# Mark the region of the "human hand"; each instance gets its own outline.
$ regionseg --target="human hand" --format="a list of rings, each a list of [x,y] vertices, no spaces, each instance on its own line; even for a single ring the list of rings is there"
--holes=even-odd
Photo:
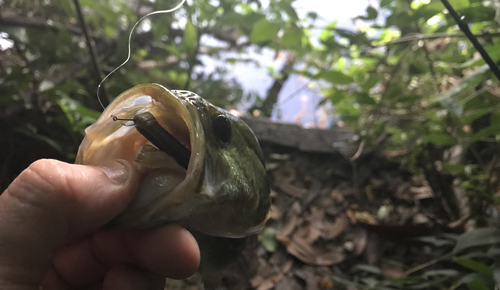
[[[0,197],[0,289],[39,289],[40,285],[44,290],[61,289],[163,289],[164,277],[177,278],[184,278],[194,273],[199,265],[200,255],[197,243],[188,231],[179,226],[171,225],[149,230],[99,231],[101,227],[126,209],[135,196],[139,177],[138,170],[133,164],[123,161],[116,162],[106,167],[97,167],[69,164],[53,160],[38,160],[20,174]]]

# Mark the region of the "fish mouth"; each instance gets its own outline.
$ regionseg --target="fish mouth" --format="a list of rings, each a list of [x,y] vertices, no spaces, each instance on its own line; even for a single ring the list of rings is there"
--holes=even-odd
[[[177,97],[170,91],[161,85],[153,84],[148,84],[137,86],[122,93],[108,106],[97,121],[86,129],[86,137],[80,146],[75,163],[98,165],[113,159],[123,159],[134,162],[140,147],[150,143],[160,150],[173,157],[180,166],[187,170],[191,162],[193,149],[192,143],[196,143],[204,137],[203,132],[194,133],[201,127],[195,124],[197,118],[196,111],[188,110],[185,101]],[[199,144],[195,150],[201,150],[200,145],[204,144]]]
[[[86,136],[79,149],[75,163],[84,164],[103,165],[117,159],[123,159],[141,164],[141,181],[136,197],[127,210],[108,224],[105,228],[141,228],[157,226],[169,222],[181,221],[188,218],[191,211],[200,206],[201,201],[192,198],[196,193],[203,178],[203,166],[205,155],[205,135],[198,110],[186,99],[178,96],[163,86],[156,84],[147,84],[134,87],[126,91],[116,98],[106,109],[98,120],[86,130]]]
[[[194,129],[195,126],[193,116],[196,120],[197,114],[189,110],[186,102],[161,85],[153,84],[148,84],[135,87],[124,93],[125,97],[130,94],[137,99],[146,98],[148,105],[142,107],[136,111],[132,121],[136,130],[151,144],[164,153],[170,156],[183,168],[187,171],[190,164],[191,157],[193,151],[192,144],[200,140],[200,134],[195,134]],[[139,153],[135,159],[140,163],[145,160],[138,159]],[[162,167],[161,162],[152,167]],[[141,96],[135,96],[136,91]],[[150,160],[148,163],[155,160]]]

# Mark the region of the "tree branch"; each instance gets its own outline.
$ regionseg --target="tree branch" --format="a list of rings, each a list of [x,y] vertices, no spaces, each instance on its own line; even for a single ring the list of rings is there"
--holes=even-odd
[[[96,73],[94,77],[96,81],[96,87],[101,84],[102,78],[102,72],[97,61],[97,54],[88,30],[88,28],[86,25],[79,1],[77,0],[73,0],[79,21],[85,38],[92,64]],[[103,86],[102,94],[103,93],[104,100],[100,100],[104,106],[108,105],[110,100],[104,85]]]
[[[65,30],[76,35],[80,35],[83,33],[81,29],[76,26],[70,25],[63,25],[56,23],[54,23],[44,19],[32,17],[28,18],[20,17],[4,17],[0,14],[0,26],[10,26],[31,28],[35,29],[44,30],[51,30],[55,32],[60,32],[58,31]]]
[[[66,31],[75,35],[82,35],[85,33],[79,27],[72,25],[63,25],[59,23],[54,23],[45,19],[33,17],[28,18],[16,17],[5,17],[0,14],[0,26],[8,26],[23,27],[42,30],[51,30],[55,32]],[[221,41],[226,42],[238,49],[242,48],[251,44],[251,41],[238,42],[240,35],[230,30],[226,33],[215,31],[208,29],[203,29],[198,33],[211,35]],[[169,37],[175,37],[179,36],[182,37],[184,32],[180,29],[170,28],[168,33]],[[100,37],[93,35],[89,32],[90,37],[95,40],[101,39]]]
[[[263,102],[259,109],[260,109],[263,116],[267,117],[271,116],[274,107],[277,102],[279,93],[281,90],[284,84],[288,78],[293,67],[295,63],[295,55],[291,54],[287,57],[285,64],[280,72],[281,77],[275,80],[271,87],[268,91],[266,99]]]
[[[473,35],[468,26],[456,12],[447,0],[440,0],[443,4],[455,21],[459,27],[483,58],[488,65],[491,71],[494,73],[498,80],[500,80],[500,69],[497,64],[493,61],[489,55],[484,49],[475,36]]]

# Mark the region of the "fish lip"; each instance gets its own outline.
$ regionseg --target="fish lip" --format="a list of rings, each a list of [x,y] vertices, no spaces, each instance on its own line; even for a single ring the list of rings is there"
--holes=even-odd
[[[203,163],[204,156],[205,146],[205,133],[198,114],[198,109],[194,107],[192,103],[187,98],[183,98],[181,93],[184,91],[173,91],[159,84],[153,83],[133,87],[138,89],[149,88],[154,90],[158,90],[162,97],[168,97],[166,98],[158,98],[156,94],[152,94],[152,98],[160,104],[167,108],[172,105],[174,105],[176,109],[180,110],[180,116],[186,125],[189,133],[189,144],[184,144],[183,140],[179,140],[178,136],[172,132],[168,132],[189,149],[191,153],[189,162],[186,172],[187,175],[197,173],[195,172],[196,167]],[[164,119],[161,116],[156,119],[164,128],[169,121],[170,116],[164,116]],[[174,101],[173,104],[169,102]]]

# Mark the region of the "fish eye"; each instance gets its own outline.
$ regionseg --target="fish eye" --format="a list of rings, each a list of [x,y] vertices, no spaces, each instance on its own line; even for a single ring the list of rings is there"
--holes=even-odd
[[[217,115],[213,120],[212,122],[213,126],[213,132],[217,139],[223,143],[229,143],[232,134],[230,121],[226,116],[222,115]]]

